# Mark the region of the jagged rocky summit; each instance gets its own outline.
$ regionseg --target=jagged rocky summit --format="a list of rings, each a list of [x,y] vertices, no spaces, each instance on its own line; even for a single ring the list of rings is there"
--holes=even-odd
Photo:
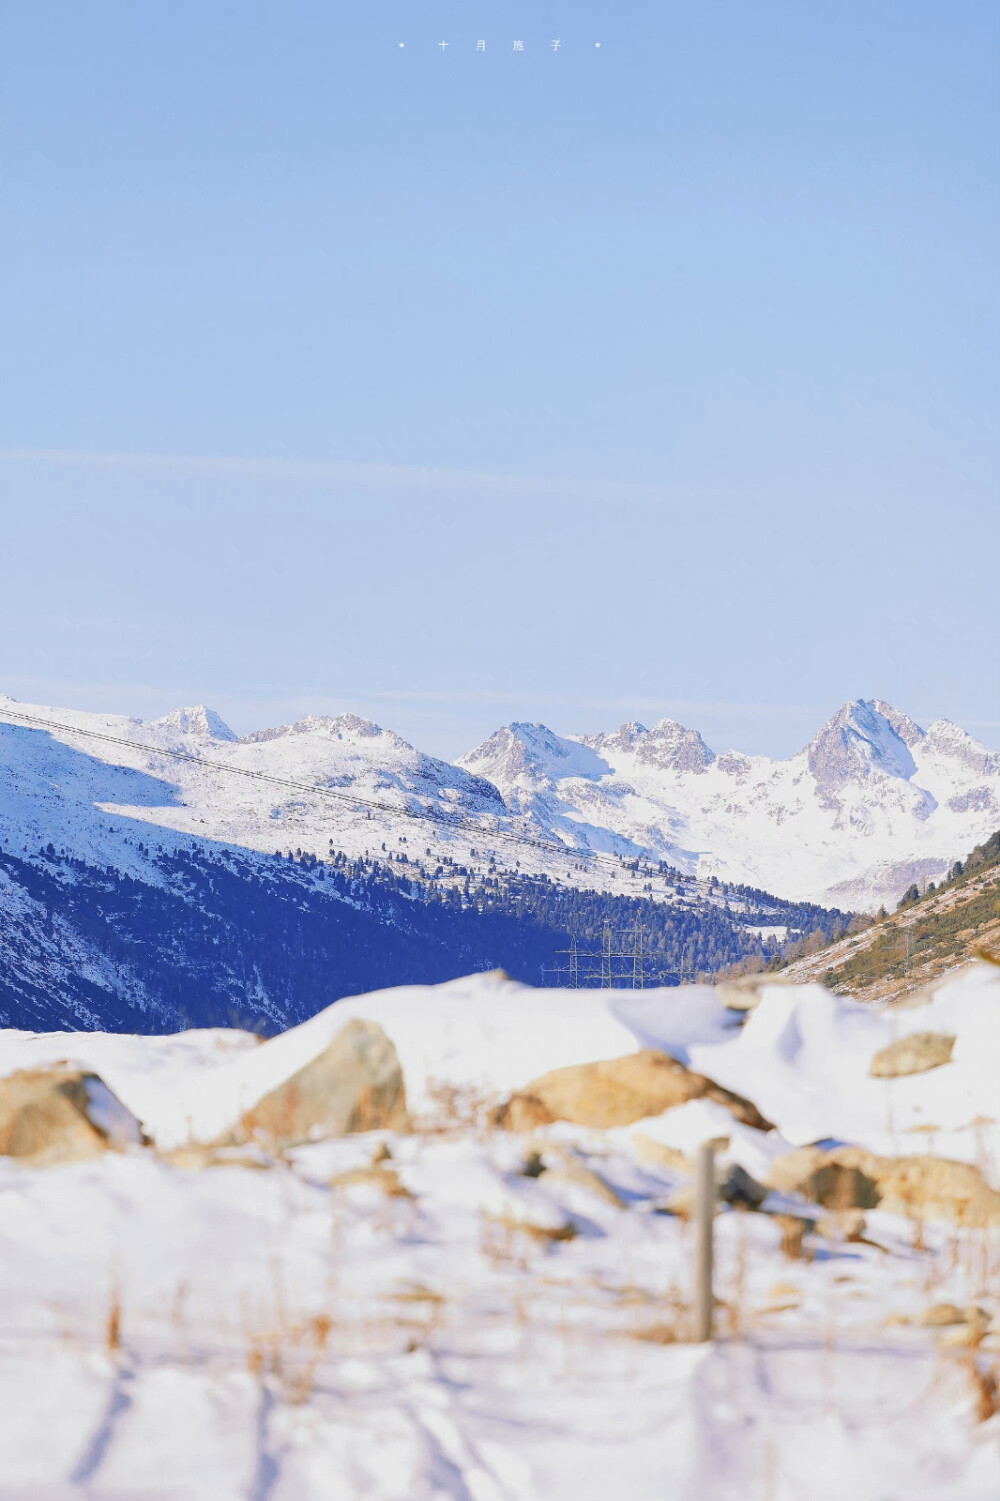
[[[924,730],[880,701],[846,704],[799,754],[783,761],[731,751],[717,757],[697,733],[671,720],[576,738],[522,723],[504,727],[455,765],[422,753],[392,732],[352,714],[317,716],[240,738],[206,707],[182,708],[153,721],[24,705],[0,699],[0,1017],[37,1030],[67,1025],[141,1031],[233,1023],[279,1030],[342,996],[406,981],[432,982],[498,966],[532,983],[555,983],[575,939],[586,952],[611,928],[621,946],[638,923],[646,936],[645,983],[676,984],[747,958],[769,958],[788,935],[836,932],[851,911],[892,902],[915,881],[936,879],[999,824],[997,756],[945,721]]]
[[[165,848],[194,835],[266,852],[291,848],[325,857],[331,845],[353,857],[370,852],[450,854],[460,864],[485,845],[497,866],[535,871],[571,884],[617,886],[612,876],[545,847],[664,862],[687,875],[755,886],[785,898],[866,910],[893,903],[911,883],[936,879],[1000,824],[1000,756],[945,719],[925,729],[882,700],[853,700],[836,712],[803,750],[785,760],[730,750],[717,756],[697,732],[667,718],[649,728],[633,721],[610,733],[563,736],[539,724],[511,723],[454,764],[426,755],[394,733],[356,715],[319,716],[238,737],[210,708],[182,708],[153,721],[26,706],[0,697],[0,802],[4,847],[18,853],[48,843],[121,866],[122,836],[101,813],[111,807],[148,826],[149,837]],[[2,713],[5,706],[69,728],[50,731],[20,726]],[[303,783],[302,791],[220,769]],[[156,750],[189,752],[194,764],[157,757]]]

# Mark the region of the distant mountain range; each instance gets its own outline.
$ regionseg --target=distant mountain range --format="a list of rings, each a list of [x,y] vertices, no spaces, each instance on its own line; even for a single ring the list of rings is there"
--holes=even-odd
[[[577,963],[565,951],[628,946],[640,930],[646,981],[674,983],[754,955],[770,957],[790,932],[834,931],[848,921],[843,913],[894,901],[911,883],[937,878],[1000,822],[1000,757],[943,720],[925,731],[881,701],[845,705],[802,752],[786,761],[711,751],[697,733],[671,721],[592,736],[560,737],[539,724],[506,726],[455,765],[423,754],[396,735],[356,716],[316,717],[239,738],[208,708],[182,709],[153,721],[27,705],[0,697],[0,1024],[98,1026],[146,1030],[237,1019],[274,1030],[351,991],[500,965],[535,983]]]
[[[937,720],[927,731],[883,701],[854,700],[838,710],[804,749],[785,761],[731,750],[718,757],[696,732],[667,719],[650,728],[627,722],[614,733],[561,738],[542,726],[515,724],[500,730],[457,764],[494,784],[513,813],[531,818],[552,837],[590,841],[595,847],[647,852],[695,875],[757,885],[781,896],[870,911],[894,902],[911,883],[936,879],[1000,822],[1000,752],[989,750],[948,720]]]
[[[543,725],[513,723],[453,764],[424,754],[393,733],[357,716],[316,717],[238,737],[207,708],[181,709],[153,721],[24,705],[0,696],[0,723],[17,724],[17,714],[54,728],[0,741],[0,809],[5,839],[29,848],[52,839],[90,858],[103,848],[117,862],[121,847],[101,809],[144,821],[161,845],[184,833],[263,851],[298,849],[323,857],[331,844],[353,858],[409,845],[442,847],[467,862],[473,848],[496,849],[495,863],[574,884],[634,893],[635,874],[616,869],[640,859],[668,864],[686,875],[754,885],[784,898],[869,910],[895,901],[913,881],[936,879],[1000,823],[1000,752],[989,750],[951,722],[938,719],[927,731],[881,700],[854,700],[834,714],[804,749],[787,760],[710,750],[698,732],[666,719],[648,729],[634,721],[609,734],[559,736]]]

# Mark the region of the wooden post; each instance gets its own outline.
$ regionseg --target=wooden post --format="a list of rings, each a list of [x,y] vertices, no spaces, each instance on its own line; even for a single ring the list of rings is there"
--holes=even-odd
[[[695,1173],[694,1217],[695,1235],[694,1338],[696,1342],[710,1341],[713,1336],[713,1234],[716,1191],[715,1186],[715,1152],[713,1143],[705,1143],[698,1150]]]

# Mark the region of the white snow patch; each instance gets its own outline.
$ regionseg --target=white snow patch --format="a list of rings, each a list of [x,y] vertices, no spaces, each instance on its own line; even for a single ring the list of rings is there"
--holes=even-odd
[[[944,1125],[932,1152],[964,1136],[994,1096],[1000,1002],[996,971],[982,964],[939,986],[925,1005],[888,1013],[842,1001],[817,987],[770,987],[740,1033],[705,987],[649,993],[535,991],[488,976],[353,998],[264,1045],[244,1033],[206,1031],[165,1038],[0,1034],[0,1072],[70,1056],[95,1069],[166,1145],[194,1126],[207,1133],[317,1054],[351,1015],[378,1020],[398,1047],[413,1105],[433,1107],[435,1082],[499,1095],[552,1068],[659,1044],[752,1099],[781,1129],[768,1135],[738,1124],[721,1105],[702,1099],[612,1132],[557,1126],[528,1139],[471,1125],[406,1134],[380,1132],[303,1146],[286,1161],[183,1171],[138,1145],[84,1164],[40,1170],[0,1157],[0,1404],[0,1495],[19,1501],[125,1497],[130,1501],[328,1501],[604,1501],[604,1497],[837,1501],[933,1496],[935,1501],[983,1501],[1000,1487],[996,1420],[977,1426],[967,1351],[949,1352],[919,1318],[937,1300],[1000,1312],[995,1288],[984,1283],[981,1233],[926,1226],[920,1248],[908,1223],[877,1212],[868,1217],[873,1245],[817,1243],[812,1260],[786,1263],[768,1216],[722,1211],[716,1223],[720,1342],[708,1348],[683,1343],[693,1253],[688,1227],[658,1209],[685,1177],[639,1160],[632,1141],[639,1132],[689,1154],[705,1138],[728,1136],[727,1156],[758,1176],[790,1141],[833,1135],[883,1146],[886,1089],[900,1120],[935,1117]],[[958,1037],[951,1064],[907,1080],[869,1081],[870,1055],[894,1035],[938,1028]],[[385,1146],[404,1194],[334,1183]],[[586,1166],[619,1196],[616,1203],[559,1164]],[[548,1172],[525,1177],[530,1152],[540,1149]]]

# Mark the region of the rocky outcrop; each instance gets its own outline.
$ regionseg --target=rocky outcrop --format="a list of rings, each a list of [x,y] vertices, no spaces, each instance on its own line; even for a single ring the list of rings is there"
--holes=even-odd
[[[901,1038],[877,1052],[872,1059],[869,1072],[872,1077],[881,1078],[902,1077],[926,1072],[950,1062],[956,1037],[938,1033],[920,1032]]]
[[[637,760],[644,764],[672,771],[702,773],[716,760],[715,755],[697,731],[688,729],[676,721],[664,718],[638,740],[636,747]]]
[[[692,1071],[664,1053],[648,1048],[617,1058],[553,1070],[514,1094],[495,1116],[496,1123],[509,1130],[529,1130],[559,1120],[601,1129],[630,1124],[696,1098],[707,1098],[724,1105],[737,1120],[761,1130],[773,1129],[752,1103]]]
[[[852,780],[865,780],[874,771],[906,780],[914,775],[916,768],[908,743],[899,732],[913,723],[898,715],[899,729],[871,702],[858,699],[846,704],[829,719],[806,749],[808,765],[820,786],[835,789]]]
[[[245,1114],[235,1131],[226,1136],[232,1140],[256,1140],[279,1149],[320,1139],[376,1129],[408,1129],[408,1119],[403,1074],[394,1046],[377,1023],[355,1018],[348,1022],[320,1055],[264,1097]]]
[[[618,1208],[625,1208],[625,1202],[614,1188],[585,1162],[579,1154],[566,1144],[556,1142],[547,1148],[543,1158],[535,1158],[525,1175],[536,1177],[544,1173],[546,1182],[549,1186],[562,1184],[584,1189],[593,1195]],[[536,1160],[538,1164],[538,1171],[533,1167]]]
[[[17,1158],[30,1166],[46,1166],[84,1161],[144,1140],[138,1121],[94,1072],[67,1067],[21,1071],[0,1079],[0,1154]]]
[[[767,1172],[770,1186],[781,1191],[799,1193],[833,1211],[877,1208],[922,1221],[946,1221],[973,1227],[1000,1224],[1000,1194],[988,1184],[977,1166],[927,1155],[883,1157],[860,1147],[839,1147],[829,1152],[817,1147],[806,1147],[773,1159]]]
[[[767,1181],[771,1187],[785,1193],[798,1193],[832,1211],[840,1212],[857,1209],[870,1209],[877,1206],[881,1197],[875,1178],[861,1171],[856,1162],[841,1160],[841,1148],[829,1153],[818,1147],[806,1147],[774,1158],[769,1167]]]

